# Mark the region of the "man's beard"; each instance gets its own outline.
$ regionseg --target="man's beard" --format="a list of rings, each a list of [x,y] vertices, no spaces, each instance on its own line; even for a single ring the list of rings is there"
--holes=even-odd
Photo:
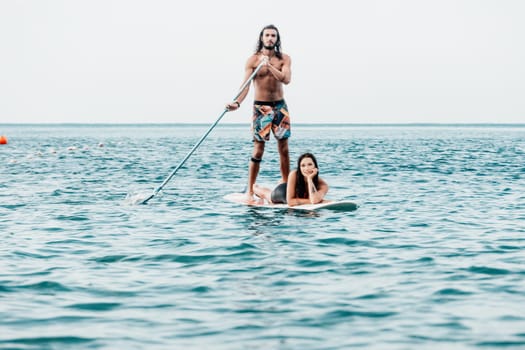
[[[263,45],[264,48],[268,50],[273,50],[275,48],[275,44],[271,45]]]

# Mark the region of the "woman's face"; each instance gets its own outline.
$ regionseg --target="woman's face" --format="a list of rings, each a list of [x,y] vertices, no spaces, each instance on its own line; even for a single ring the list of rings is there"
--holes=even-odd
[[[313,162],[312,158],[306,157],[302,159],[300,163],[300,169],[303,176],[307,176],[313,173],[315,170],[316,169],[314,161]]]

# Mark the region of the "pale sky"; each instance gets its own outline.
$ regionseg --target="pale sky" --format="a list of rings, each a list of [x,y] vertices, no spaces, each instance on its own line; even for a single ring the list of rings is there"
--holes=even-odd
[[[245,61],[253,53],[261,28],[270,23],[280,29],[283,51],[292,57],[292,82],[284,88],[293,123],[525,123],[525,0],[302,0],[258,1],[236,0],[0,0],[0,123],[213,123],[236,94],[242,82]],[[226,114],[221,123],[250,123],[253,88],[240,110]]]

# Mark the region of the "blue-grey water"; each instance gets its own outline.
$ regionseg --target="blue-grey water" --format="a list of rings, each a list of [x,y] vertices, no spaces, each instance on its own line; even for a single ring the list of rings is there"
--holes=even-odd
[[[145,205],[133,205],[124,199],[131,193],[150,193],[163,181],[205,132],[209,125],[0,125],[0,131],[10,142],[0,146],[0,349],[498,349],[525,349],[525,126],[350,126],[295,126],[290,141],[292,168],[299,153],[310,151],[318,156],[321,176],[330,184],[329,198],[357,201],[359,208],[352,212],[300,212],[247,207],[223,201],[223,195],[244,189],[252,145],[247,125],[222,125],[217,126],[158,196]],[[279,177],[275,140],[267,144],[259,182],[275,185]]]

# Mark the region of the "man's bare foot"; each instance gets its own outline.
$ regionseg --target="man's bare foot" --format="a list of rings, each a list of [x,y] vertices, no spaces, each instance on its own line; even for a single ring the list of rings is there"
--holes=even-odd
[[[249,204],[256,204],[256,199],[255,201],[254,194],[252,193],[246,192],[245,194],[244,203]]]

